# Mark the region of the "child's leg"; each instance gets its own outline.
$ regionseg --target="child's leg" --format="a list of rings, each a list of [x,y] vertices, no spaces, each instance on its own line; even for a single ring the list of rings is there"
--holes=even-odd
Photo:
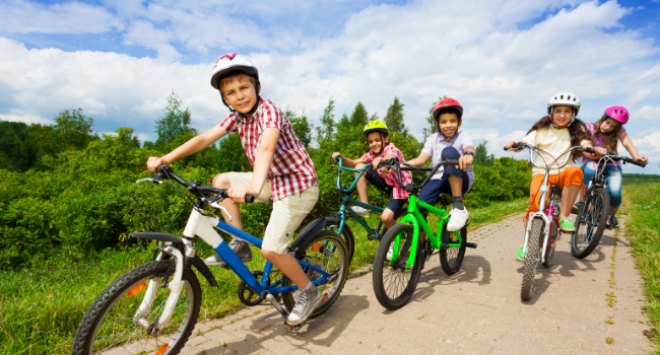
[[[419,200],[427,203],[430,205],[435,205],[439,200],[439,195],[442,187],[446,182],[446,176],[443,176],[443,178],[439,180],[430,180],[421,190],[419,194]],[[418,208],[419,211],[426,220],[428,211],[424,207],[420,206]],[[425,241],[426,235],[424,231],[420,231],[420,241],[423,242]]]
[[[403,209],[407,199],[393,199],[393,194],[390,190],[388,203],[381,216],[381,220],[388,229],[392,228],[395,224],[394,218],[396,213]]]
[[[585,186],[589,186],[589,184],[592,178],[596,175],[597,171],[597,167],[595,162],[587,162],[582,166],[584,176],[582,182]],[[580,196],[580,202],[584,202],[584,196],[582,193]]]
[[[230,199],[224,199],[223,201],[218,203],[220,205],[224,207],[232,218],[231,217],[231,222],[227,216],[223,216],[226,222],[231,225],[243,231],[242,219],[241,218],[239,206]],[[232,184],[229,178],[230,174],[218,174],[213,178],[212,186],[216,188],[227,189],[231,188]]]
[[[367,183],[366,176],[368,172],[365,172],[360,178],[357,183],[357,188],[359,196],[361,202],[369,204],[367,189]],[[365,164],[360,164],[355,165],[355,169],[361,170],[360,169],[364,168]],[[359,173],[355,173],[355,174],[356,179]]]
[[[605,175],[607,182],[607,187],[610,197],[610,207],[609,216],[615,216],[622,202],[621,194],[622,188],[622,175],[621,168],[617,166],[607,166],[605,170]]]
[[[445,175],[449,175],[449,181],[453,198],[453,209],[464,210],[463,200],[463,196],[469,185],[469,178],[467,172],[452,165],[453,166],[444,166]],[[442,150],[441,157],[442,161],[453,159],[459,160],[461,156],[457,149],[453,147],[448,147]]]
[[[580,190],[584,175],[582,171],[579,167],[573,166],[568,168],[559,174],[559,187],[562,188],[562,200],[559,217],[561,218],[568,217],[572,207]]]

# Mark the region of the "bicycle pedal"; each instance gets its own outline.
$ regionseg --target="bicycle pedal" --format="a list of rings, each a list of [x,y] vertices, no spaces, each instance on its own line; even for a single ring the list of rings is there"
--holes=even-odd
[[[465,247],[475,249],[477,248],[477,243],[465,242],[464,245]]]
[[[296,331],[301,328],[302,325],[298,325],[294,326],[290,325],[285,321],[284,324],[284,326],[290,330],[295,331]]]

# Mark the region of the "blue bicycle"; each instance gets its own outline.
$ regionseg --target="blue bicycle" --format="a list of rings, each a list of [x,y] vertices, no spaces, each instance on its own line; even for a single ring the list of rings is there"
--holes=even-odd
[[[175,174],[169,166],[160,166],[154,178],[140,179],[138,183],[148,181],[161,184],[166,180],[171,180],[185,187],[196,199],[182,237],[162,233],[150,232],[132,233],[132,237],[162,242],[153,261],[134,268],[118,278],[99,295],[86,313],[77,330],[71,354],[148,354],[169,355],[178,354],[185,344],[196,324],[202,301],[201,287],[193,267],[206,278],[211,286],[218,286],[217,281],[199,256],[191,242],[197,236],[214,249],[242,281],[240,290],[249,289],[254,297],[248,298],[252,306],[266,299],[286,318],[295,305],[294,293],[299,289],[285,275],[271,283],[272,264],[267,262],[263,271],[253,273],[228,246],[214,228],[246,241],[260,248],[262,241],[205,212],[204,208],[208,206],[222,210],[231,219],[224,208],[217,203],[226,197],[226,190],[202,186],[195,182],[189,182]],[[331,231],[324,231],[325,220],[320,218],[307,226],[289,248],[309,278],[324,294],[322,301],[313,312],[311,317],[317,316],[326,311],[335,301],[341,292],[347,277],[349,262],[347,248],[339,235]],[[252,203],[255,197],[248,195],[245,200]],[[278,298],[282,300],[285,307],[280,304]]]

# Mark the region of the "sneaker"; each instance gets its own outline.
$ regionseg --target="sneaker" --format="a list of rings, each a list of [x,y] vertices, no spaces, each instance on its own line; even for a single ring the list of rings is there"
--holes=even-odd
[[[569,217],[563,217],[565,218],[560,218],[560,226],[559,226],[562,231],[566,233],[573,233],[575,232],[575,228]]]
[[[287,322],[289,325],[296,326],[301,324],[306,321],[313,311],[316,308],[323,298],[323,293],[315,286],[313,286],[307,290],[303,289],[296,295],[295,305],[288,317]]]
[[[229,246],[236,254],[240,259],[244,263],[252,261],[252,252],[247,242],[234,238],[229,244]],[[227,266],[226,262],[217,254],[215,254],[205,259],[205,264],[208,266],[218,266],[223,267]]]
[[[608,224],[610,228],[614,229],[618,229],[619,227],[619,225],[616,216],[609,216],[607,225]]]
[[[521,261],[524,261],[526,256],[527,255],[523,255],[523,245],[521,245],[518,249],[516,253],[516,257]]]
[[[450,219],[447,225],[447,231],[455,231],[461,229],[467,222],[469,214],[466,208],[462,210],[454,209],[450,212]]]
[[[360,216],[367,217],[371,216],[371,211],[362,207],[358,206],[351,206],[351,209]]]
[[[575,214],[579,213],[579,211],[581,208],[583,204],[583,202],[577,202],[572,206],[571,213]]]
[[[390,247],[386,256],[386,260],[390,261],[392,259],[394,244],[393,242],[390,246]]]

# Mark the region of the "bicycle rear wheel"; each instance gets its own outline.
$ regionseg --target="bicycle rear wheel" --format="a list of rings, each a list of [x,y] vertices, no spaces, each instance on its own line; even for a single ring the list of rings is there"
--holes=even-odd
[[[523,277],[521,291],[521,298],[524,302],[530,300],[533,294],[534,288],[534,281],[535,273],[540,257],[540,241],[542,236],[543,226],[543,221],[539,218],[535,218],[532,222],[527,249],[523,269]]]
[[[466,249],[465,243],[467,243],[467,227],[464,226],[460,231],[461,238],[463,244],[459,247],[449,247],[447,243],[458,243],[458,239],[454,232],[450,232],[446,230],[446,224],[444,224],[442,232],[442,247],[440,251],[440,260],[443,271],[448,275],[453,275],[459,271],[463,262]]]
[[[354,235],[348,224],[345,224],[342,230],[341,236],[346,246],[349,263],[351,262],[353,257],[355,244]],[[330,228],[330,230],[336,232],[339,227],[340,219],[335,217],[326,217],[326,228]]]
[[[581,259],[591,254],[598,244],[606,227],[606,223],[610,205],[609,193],[603,188],[597,186],[590,195],[586,196],[584,204],[576,219],[576,233],[572,235],[571,251],[574,256]]]
[[[169,289],[160,287],[162,279],[175,261],[163,260],[148,263],[134,268],[117,279],[100,294],[86,313],[77,330],[72,350],[72,355],[113,354],[144,354],[164,350],[163,354],[178,354],[190,336],[197,320],[201,304],[201,289],[198,279],[192,271],[184,272],[183,279],[184,285],[168,326],[154,335],[148,328],[158,320],[165,306],[166,301],[170,293]],[[134,319],[147,293],[151,282],[157,286],[150,311],[143,314],[141,318],[147,326],[139,326]]]
[[[395,310],[404,306],[410,299],[416,288],[419,278],[422,266],[422,255],[421,251],[423,247],[422,243],[418,244],[417,251],[412,268],[406,268],[406,264],[410,255],[413,238],[413,226],[408,224],[396,224],[384,235],[380,243],[374,260],[373,269],[373,285],[375,294],[380,304],[388,310]],[[392,256],[397,255],[394,262],[391,266],[387,256],[388,252],[395,242],[397,235],[399,238],[398,251],[393,249]]]
[[[305,255],[304,260],[316,267],[330,274],[330,276],[326,282],[317,286],[321,292],[326,294],[325,299],[315,308],[310,317],[314,317],[323,313],[333,304],[340,294],[347,279],[349,265],[347,249],[342,239],[337,233],[330,231],[322,231],[304,247]],[[295,305],[295,295],[298,291],[284,293],[282,296],[283,302],[290,313]],[[314,281],[322,278],[321,274],[303,266],[303,269],[311,281]],[[282,276],[282,286],[287,287],[292,286],[293,282],[285,275]]]

